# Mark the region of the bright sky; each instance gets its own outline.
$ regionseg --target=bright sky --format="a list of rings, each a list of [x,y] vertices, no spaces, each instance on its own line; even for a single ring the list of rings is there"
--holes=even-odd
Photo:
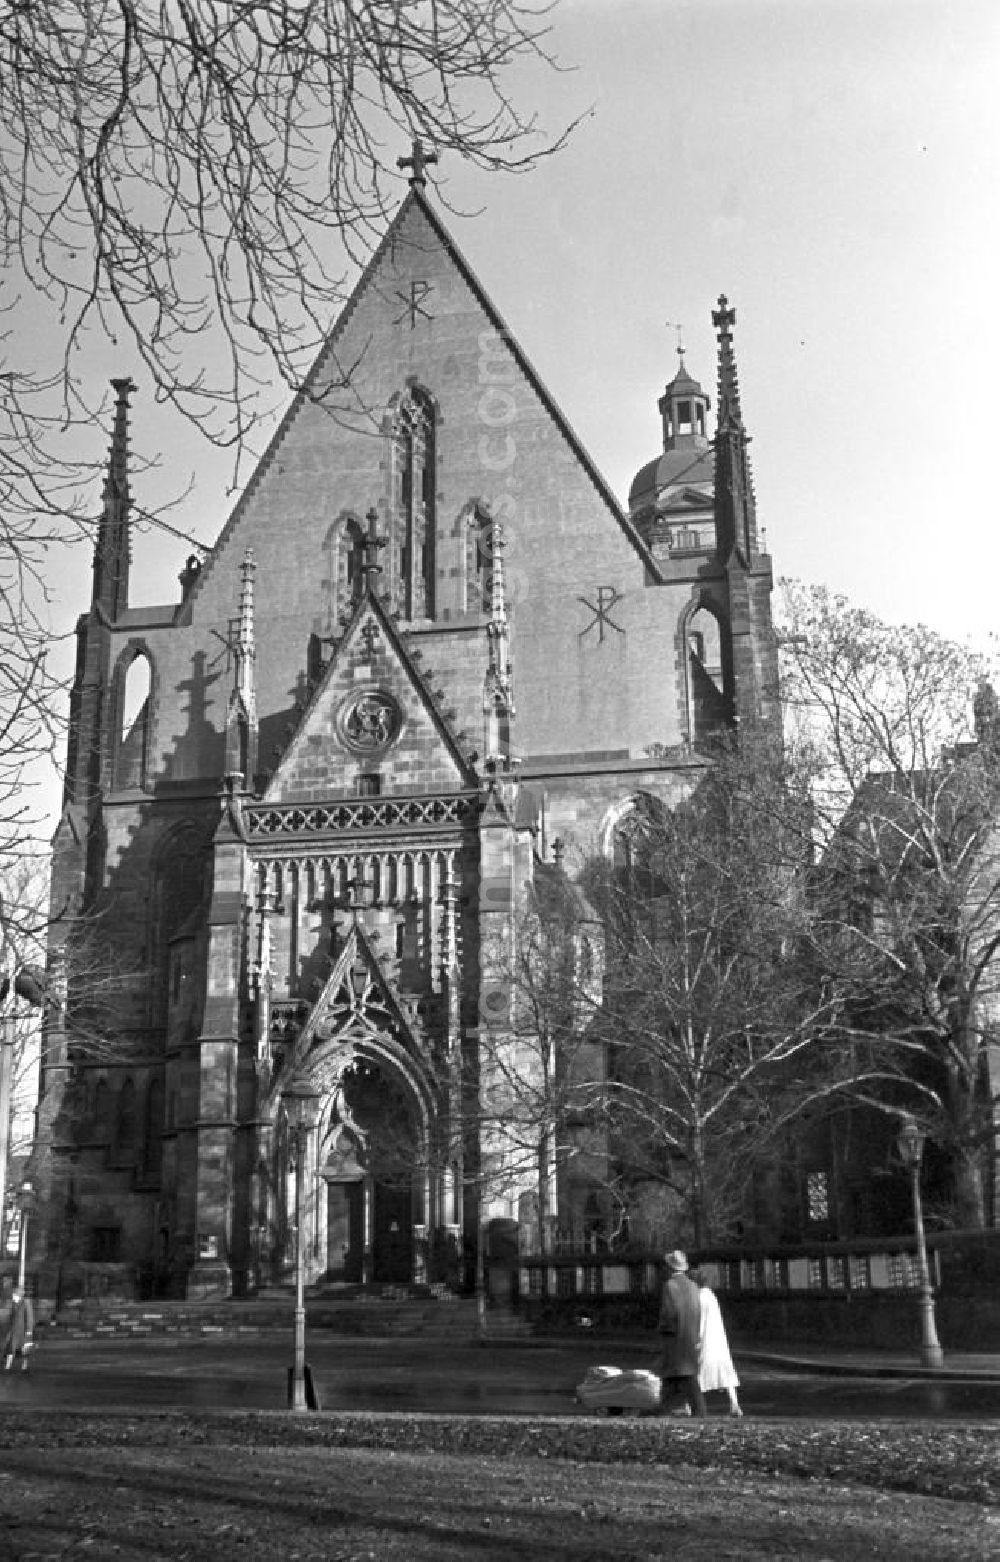
[[[720,291],[737,307],[736,343],[744,414],[750,433],[759,510],[777,573],[828,584],[890,619],[918,622],[981,645],[997,624],[992,594],[996,546],[993,367],[1000,356],[994,289],[1000,216],[1000,5],[987,0],[561,0],[554,14],[550,47],[567,71],[556,79],[533,71],[523,87],[550,128],[593,106],[568,149],[527,177],[489,178],[450,159],[433,171],[452,205],[472,216],[446,216],[451,230],[542,377],[623,503],[633,474],[661,446],[656,400],[676,366],[674,322],[683,325],[688,367],[715,400],[715,345],[710,316]],[[208,542],[216,536],[233,501],[225,492],[229,464],[185,434],[169,439],[171,478],[188,466],[197,488],[173,521]],[[173,601],[186,547],[148,535],[136,539],[133,602]],[[57,587],[56,613],[67,628],[86,605],[88,578],[77,566]],[[150,444],[158,413],[136,367],[119,363],[141,383],[133,414],[138,439]]]
[[[1000,6],[989,0],[654,0],[570,0],[554,30],[555,53],[580,68],[549,101],[593,101],[595,110],[568,150],[531,179],[490,186],[488,215],[457,229],[460,240],[553,392],[622,500],[636,469],[659,449],[656,398],[676,367],[674,321],[683,323],[688,366],[715,398],[715,351],[709,313],[721,291],[734,303],[743,410],[750,431],[759,509],[777,572],[828,584],[891,619],[922,621],[958,638],[999,628],[990,564],[999,563],[997,496],[990,473],[996,402],[992,380],[1000,342],[994,298],[1000,229]]]

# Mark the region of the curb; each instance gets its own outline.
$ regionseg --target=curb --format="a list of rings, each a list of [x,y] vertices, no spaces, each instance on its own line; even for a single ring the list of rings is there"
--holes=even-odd
[[[733,1340],[731,1349],[738,1365],[744,1363],[800,1375],[843,1379],[912,1380],[1000,1387],[1000,1356],[993,1367],[965,1366],[947,1361],[941,1368],[927,1368],[915,1360],[911,1362],[809,1355],[808,1350],[779,1350],[743,1345]],[[86,1326],[78,1322],[42,1325],[37,1337],[48,1346],[74,1345],[85,1339],[110,1344],[208,1345],[285,1339],[291,1325],[291,1316],[286,1322],[250,1321],[223,1325],[205,1320],[151,1324],[151,1320],[119,1320]],[[484,1331],[463,1333],[450,1341],[452,1348],[511,1350],[527,1352],[578,1348],[586,1343],[598,1354],[612,1356],[616,1350],[651,1357],[655,1338],[604,1335],[585,1341],[577,1335],[521,1335],[487,1327]],[[358,1333],[320,1324],[311,1326],[324,1338],[354,1343],[382,1339],[397,1342],[440,1344],[445,1337],[437,1334],[405,1333],[393,1330]]]
[[[1000,1386],[1000,1364],[993,1370],[945,1365],[940,1368],[928,1368],[916,1362],[911,1364],[864,1361],[847,1362],[740,1348],[734,1345],[733,1353],[739,1360],[802,1374],[844,1378],[915,1379],[933,1382],[957,1382]]]

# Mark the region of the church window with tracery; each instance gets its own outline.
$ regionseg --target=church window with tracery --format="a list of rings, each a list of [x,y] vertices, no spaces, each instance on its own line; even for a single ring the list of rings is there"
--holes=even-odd
[[[610,840],[610,853],[617,883],[632,901],[639,902],[655,899],[662,890],[661,875],[658,869],[657,856],[662,847],[669,816],[661,804],[648,794],[640,793],[635,796],[616,820]]]
[[[392,427],[392,494],[390,584],[395,608],[407,619],[435,617],[436,543],[436,445],[435,412],[430,396],[415,387],[406,394],[396,412]]]

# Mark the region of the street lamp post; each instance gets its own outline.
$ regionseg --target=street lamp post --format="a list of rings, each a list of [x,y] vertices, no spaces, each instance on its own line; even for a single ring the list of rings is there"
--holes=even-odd
[[[25,1287],[29,1220],[34,1208],[34,1191],[30,1181],[25,1181],[22,1185],[20,1196],[20,1217],[18,1275],[18,1287],[23,1291]]]
[[[291,1409],[297,1413],[309,1409],[306,1388],[304,1276],[305,1272],[305,1257],[303,1235],[305,1155],[311,1126],[313,1093],[305,1084],[291,1084],[284,1094],[288,1123],[290,1145],[293,1151],[295,1174],[296,1280],[294,1323],[294,1350],[291,1389]]]
[[[935,1317],[935,1306],[927,1256],[920,1186],[920,1176],[926,1135],[918,1126],[914,1118],[907,1113],[903,1117],[897,1140],[900,1157],[911,1176],[913,1207],[918,1256],[921,1320],[921,1362],[927,1368],[941,1368],[944,1363],[943,1351],[937,1336]]]

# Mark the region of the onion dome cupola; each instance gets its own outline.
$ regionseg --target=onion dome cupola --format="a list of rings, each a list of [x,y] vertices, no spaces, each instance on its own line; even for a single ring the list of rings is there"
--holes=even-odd
[[[655,556],[661,559],[679,554],[708,553],[714,546],[713,505],[714,481],[714,452],[706,427],[711,400],[687,369],[683,344],[678,344],[679,363],[678,372],[666,386],[658,402],[663,432],[663,453],[641,468],[629,490],[629,512]]]

